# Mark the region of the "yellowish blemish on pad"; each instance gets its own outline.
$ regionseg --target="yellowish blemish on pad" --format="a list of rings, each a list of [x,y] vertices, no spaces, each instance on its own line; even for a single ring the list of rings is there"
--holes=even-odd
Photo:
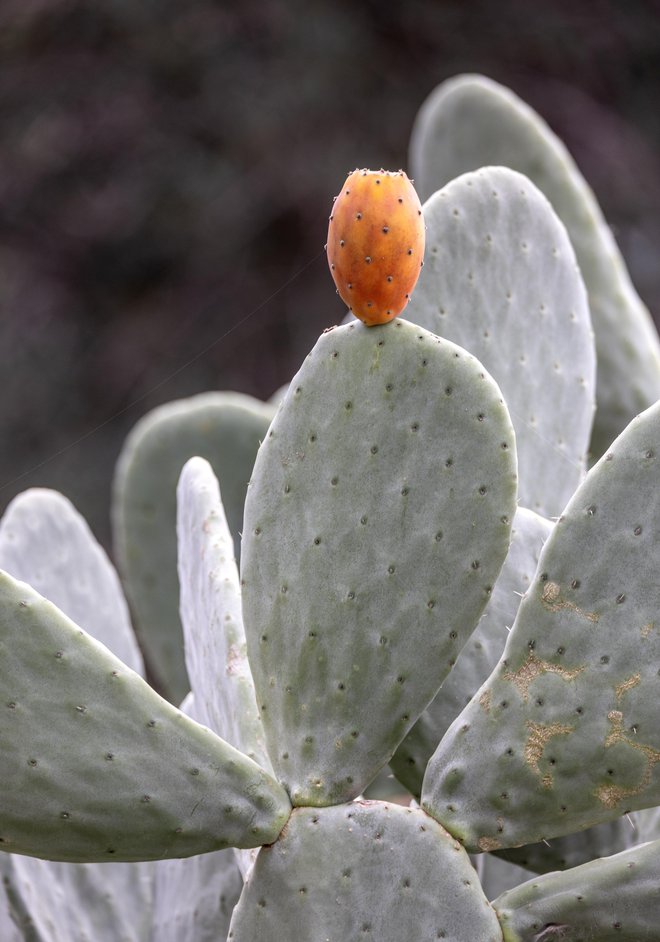
[[[615,688],[615,691],[617,702],[620,702],[626,692],[639,684],[641,680],[641,675],[638,673],[633,675],[624,681]]]
[[[588,612],[581,609],[572,601],[562,598],[559,584],[552,582],[547,582],[544,587],[541,596],[541,603],[550,611],[555,612],[563,610],[569,610],[594,623],[599,620],[599,614],[596,612]]]
[[[478,846],[482,852],[489,852],[494,851],[500,848],[500,843],[497,839],[489,837],[481,837],[478,841]]]
[[[636,737],[624,729],[623,714],[620,710],[613,710],[608,713],[608,719],[612,727],[605,740],[605,748],[610,747],[619,743],[623,743],[640,752],[645,756],[646,764],[641,780],[637,786],[625,788],[614,784],[609,784],[598,787],[595,793],[599,800],[608,808],[615,808],[622,800],[638,795],[646,789],[650,783],[654,766],[660,762],[660,751],[638,741]]]
[[[532,770],[539,776],[544,787],[549,789],[553,784],[553,779],[551,773],[542,774],[539,764],[549,740],[559,735],[567,735],[574,731],[575,727],[557,723],[546,726],[529,721],[526,725],[529,731],[529,736],[524,749],[525,760]]]
[[[531,651],[526,660],[516,672],[508,671],[503,674],[503,678],[514,684],[526,703],[529,695],[529,688],[534,679],[544,673],[554,673],[560,675],[564,680],[571,681],[584,670],[584,666],[572,669],[567,669],[547,661],[543,661]]]

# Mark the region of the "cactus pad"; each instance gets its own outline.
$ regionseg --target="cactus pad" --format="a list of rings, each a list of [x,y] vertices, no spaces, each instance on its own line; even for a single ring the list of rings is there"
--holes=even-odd
[[[147,937],[162,942],[218,942],[226,940],[232,913],[241,893],[243,882],[232,849],[228,849],[190,858],[159,861],[155,863],[155,889],[152,934]]]
[[[192,458],[185,464],[178,486],[178,522],[179,570],[181,590],[181,614],[184,630],[187,667],[195,699],[195,718],[267,770],[270,768],[247,655],[243,625],[239,578],[234,556],[234,544],[226,520],[217,481],[208,462],[201,458]]]
[[[478,358],[499,384],[514,424],[519,468],[519,498],[521,505],[548,517],[558,516],[584,476],[595,404],[595,350],[585,287],[566,231],[548,201],[528,178],[506,167],[488,167],[459,177],[430,197],[423,206],[427,232],[424,270],[404,317],[465,348]]]
[[[33,488],[15,497],[8,506],[0,522],[0,567],[17,579],[28,583],[95,638],[103,643],[130,668],[143,676],[144,666],[131,624],[127,606],[117,574],[105,552],[95,539],[87,523],[67,498],[52,489]]]
[[[415,122],[410,147],[412,168],[422,200],[460,174],[487,165],[505,165],[527,175],[549,199],[569,233],[587,289],[596,341],[598,364],[597,405],[591,450],[596,459],[634,416],[660,398],[660,343],[650,315],[631,283],[625,264],[594,196],[562,142],[554,134],[544,121],[510,90],[480,75],[460,75],[439,85],[422,106]]]
[[[9,863],[5,884],[12,903],[14,918],[22,930],[22,942],[144,942],[151,934],[155,866],[152,862],[100,864],[66,863],[42,860],[17,854],[4,855]],[[8,937],[2,934],[0,938],[5,942]]]
[[[521,597],[528,589],[535,574],[540,552],[553,524],[531,511],[519,506],[514,518],[511,543],[506,560],[493,589],[490,599],[477,627],[458,657],[457,661],[436,696],[399,747],[389,764],[400,782],[419,799],[425,769],[430,758],[446,731],[480,686],[487,679],[499,660],[515,618]]]
[[[591,471],[566,508],[543,549],[534,583],[522,601],[501,662],[445,736],[427,767],[422,805],[472,850],[490,850],[536,842],[617,818],[627,811],[660,804],[660,730],[657,723],[660,587],[656,574],[660,568],[660,402],[635,418]]]
[[[178,705],[190,689],[185,666],[182,629],[179,617],[179,589],[177,575],[176,521],[176,487],[183,465],[192,456],[201,456],[210,462],[222,483],[223,498],[231,532],[236,536],[240,533],[245,493],[259,443],[265,435],[275,409],[250,397],[234,393],[212,392],[160,406],[139,420],[125,442],[115,473],[113,501],[113,538],[118,566],[133,616],[134,624],[152,677],[162,694]]]
[[[318,809],[296,808],[282,836],[272,847],[262,848],[235,911],[228,938],[230,942],[267,942],[323,940],[377,940],[381,942],[402,942],[414,928],[414,938],[452,942],[502,942],[498,920],[485,897],[466,853],[446,832],[421,811],[380,802],[357,802],[336,807]]]
[[[0,843],[3,850],[59,860],[88,861],[141,860],[197,854],[230,846],[251,847],[275,838],[288,817],[289,804],[282,788],[253,762],[159,697],[141,678],[24,583],[0,573],[0,709],[4,715],[0,733],[0,752],[3,758],[3,800],[0,812]]]
[[[585,942],[592,939],[602,942],[657,942],[660,923],[660,840],[638,846],[611,857],[590,862],[562,873],[552,873],[523,884],[501,895],[493,903],[502,924],[505,942]]]
[[[465,351],[403,320],[370,329],[357,322],[324,333],[295,377],[258,456],[246,503],[242,565],[244,616],[250,661],[273,766],[296,804],[329,804],[356,797],[376,774],[439,687],[484,608],[507,551],[516,498],[515,450],[511,424],[498,388],[478,362]]]
[[[634,812],[611,821],[605,822],[583,831],[524,846],[519,848],[496,851],[496,855],[514,864],[518,864],[535,873],[543,873],[569,869],[598,858],[609,856],[627,849],[641,842],[637,819],[645,812]]]

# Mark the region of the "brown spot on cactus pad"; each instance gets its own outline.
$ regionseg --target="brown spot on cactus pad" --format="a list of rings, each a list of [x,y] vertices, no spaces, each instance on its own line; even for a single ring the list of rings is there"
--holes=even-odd
[[[562,597],[560,586],[554,582],[547,582],[543,589],[541,596],[541,601],[548,610],[555,612],[566,609],[574,611],[577,614],[592,622],[597,622],[600,615],[596,612],[589,612],[581,610],[576,604]]]
[[[549,773],[543,774],[540,768],[540,762],[543,757],[546,746],[550,739],[560,735],[567,735],[574,731],[574,727],[556,723],[548,725],[543,725],[528,721],[526,725],[529,733],[524,750],[525,759],[530,768],[541,777],[541,781],[544,788],[551,788],[553,784],[553,776]]]
[[[605,747],[609,748],[622,742],[645,756],[646,764],[638,786],[624,787],[612,784],[603,785],[598,788],[595,793],[598,798],[606,807],[613,808],[624,799],[639,795],[649,786],[654,768],[660,761],[660,752],[652,747],[637,740],[636,736],[624,729],[624,716],[620,710],[613,710],[608,713],[607,718],[611,725],[611,729],[605,740]]]
[[[615,691],[617,702],[620,702],[626,692],[639,684],[641,680],[641,674],[636,673],[620,684],[616,687]]]
[[[548,672],[559,674],[564,680],[571,681],[586,668],[582,666],[569,670],[551,662],[542,660],[530,652],[526,660],[516,672],[508,671],[503,674],[504,678],[515,685],[526,703],[529,693],[529,688],[534,679],[540,675]]]

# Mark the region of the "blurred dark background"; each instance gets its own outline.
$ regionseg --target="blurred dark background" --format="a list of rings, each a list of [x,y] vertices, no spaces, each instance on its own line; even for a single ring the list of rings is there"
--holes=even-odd
[[[322,254],[332,197],[354,166],[406,168],[408,139],[417,108],[438,82],[462,71],[479,71],[509,86],[537,109],[564,140],[595,191],[618,240],[638,290],[658,319],[660,300],[660,3],[649,0],[554,0],[536,5],[526,0],[409,0],[397,4],[332,0],[4,0],[0,5],[0,358],[2,374],[0,409],[0,510],[19,491],[36,484],[59,488],[72,499],[107,546],[110,477],[124,437],[142,414],[162,402],[212,389],[233,389],[266,398],[291,376],[321,330],[344,316]]]

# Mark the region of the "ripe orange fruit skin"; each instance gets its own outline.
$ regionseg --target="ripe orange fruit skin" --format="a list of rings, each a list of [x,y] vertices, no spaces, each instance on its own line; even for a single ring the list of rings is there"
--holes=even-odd
[[[335,200],[328,228],[327,255],[331,273],[339,295],[356,317],[368,326],[387,323],[403,311],[407,304],[423,265],[425,229],[420,201],[411,181],[403,171],[393,171],[357,169],[349,175]]]

